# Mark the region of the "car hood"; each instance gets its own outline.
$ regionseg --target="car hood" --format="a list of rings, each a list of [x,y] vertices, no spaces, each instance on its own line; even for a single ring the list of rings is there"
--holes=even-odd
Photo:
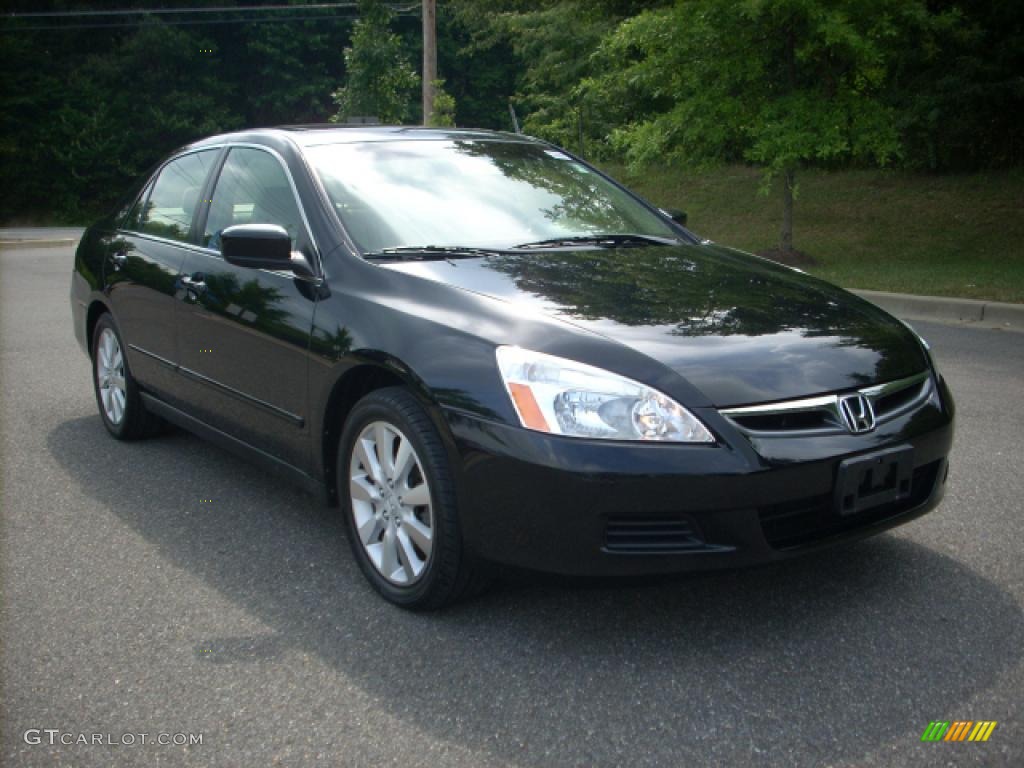
[[[506,253],[477,258],[389,263],[386,267],[519,305],[526,311],[539,311],[628,346],[675,370],[719,407],[781,400],[858,387],[904,377],[925,370],[927,362],[920,344],[902,323],[868,302],[830,284],[773,262],[713,244],[636,248]]]

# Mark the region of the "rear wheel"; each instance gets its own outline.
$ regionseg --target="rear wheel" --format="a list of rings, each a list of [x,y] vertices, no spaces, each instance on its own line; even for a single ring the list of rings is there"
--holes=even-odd
[[[105,427],[115,438],[124,440],[135,439],[155,431],[159,426],[159,419],[146,411],[127,363],[123,343],[113,318],[108,314],[103,314],[94,327],[92,343],[93,383],[99,411]]]
[[[388,388],[374,391],[358,402],[352,411],[341,436],[337,470],[339,498],[345,502],[345,517],[352,550],[367,580],[388,600],[405,608],[439,608],[457,600],[482,583],[463,548],[450,469],[441,440],[427,414],[413,396],[402,388]]]

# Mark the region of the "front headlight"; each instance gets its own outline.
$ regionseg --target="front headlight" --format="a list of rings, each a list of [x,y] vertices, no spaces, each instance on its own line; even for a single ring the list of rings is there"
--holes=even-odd
[[[690,443],[711,443],[715,440],[708,429],[690,412],[667,396],[642,384],[610,372],[571,360],[510,346],[500,346],[496,351],[498,367],[522,425],[529,429],[567,436],[619,440],[643,440]]]

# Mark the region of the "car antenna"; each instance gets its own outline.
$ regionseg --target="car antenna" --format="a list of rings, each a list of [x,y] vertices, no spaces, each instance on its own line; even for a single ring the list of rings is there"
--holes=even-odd
[[[510,98],[508,105],[511,118],[515,134],[521,134],[521,130],[513,104]]]

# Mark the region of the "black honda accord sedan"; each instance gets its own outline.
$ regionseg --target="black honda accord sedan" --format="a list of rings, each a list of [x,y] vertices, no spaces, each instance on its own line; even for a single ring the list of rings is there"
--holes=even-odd
[[[87,230],[77,251],[71,287],[74,333],[92,360],[95,393],[103,425],[119,440],[155,434],[164,420],[193,431],[320,492],[343,510],[353,553],[370,582],[385,598],[406,607],[439,607],[478,587],[498,565],[578,575],[662,573],[770,561],[881,531],[927,512],[942,498],[953,431],[953,401],[924,341],[900,321],[845,291],[785,266],[710,243],[568,152],[531,138],[485,131],[313,126],[248,131],[201,140],[168,156],[120,209]]]

